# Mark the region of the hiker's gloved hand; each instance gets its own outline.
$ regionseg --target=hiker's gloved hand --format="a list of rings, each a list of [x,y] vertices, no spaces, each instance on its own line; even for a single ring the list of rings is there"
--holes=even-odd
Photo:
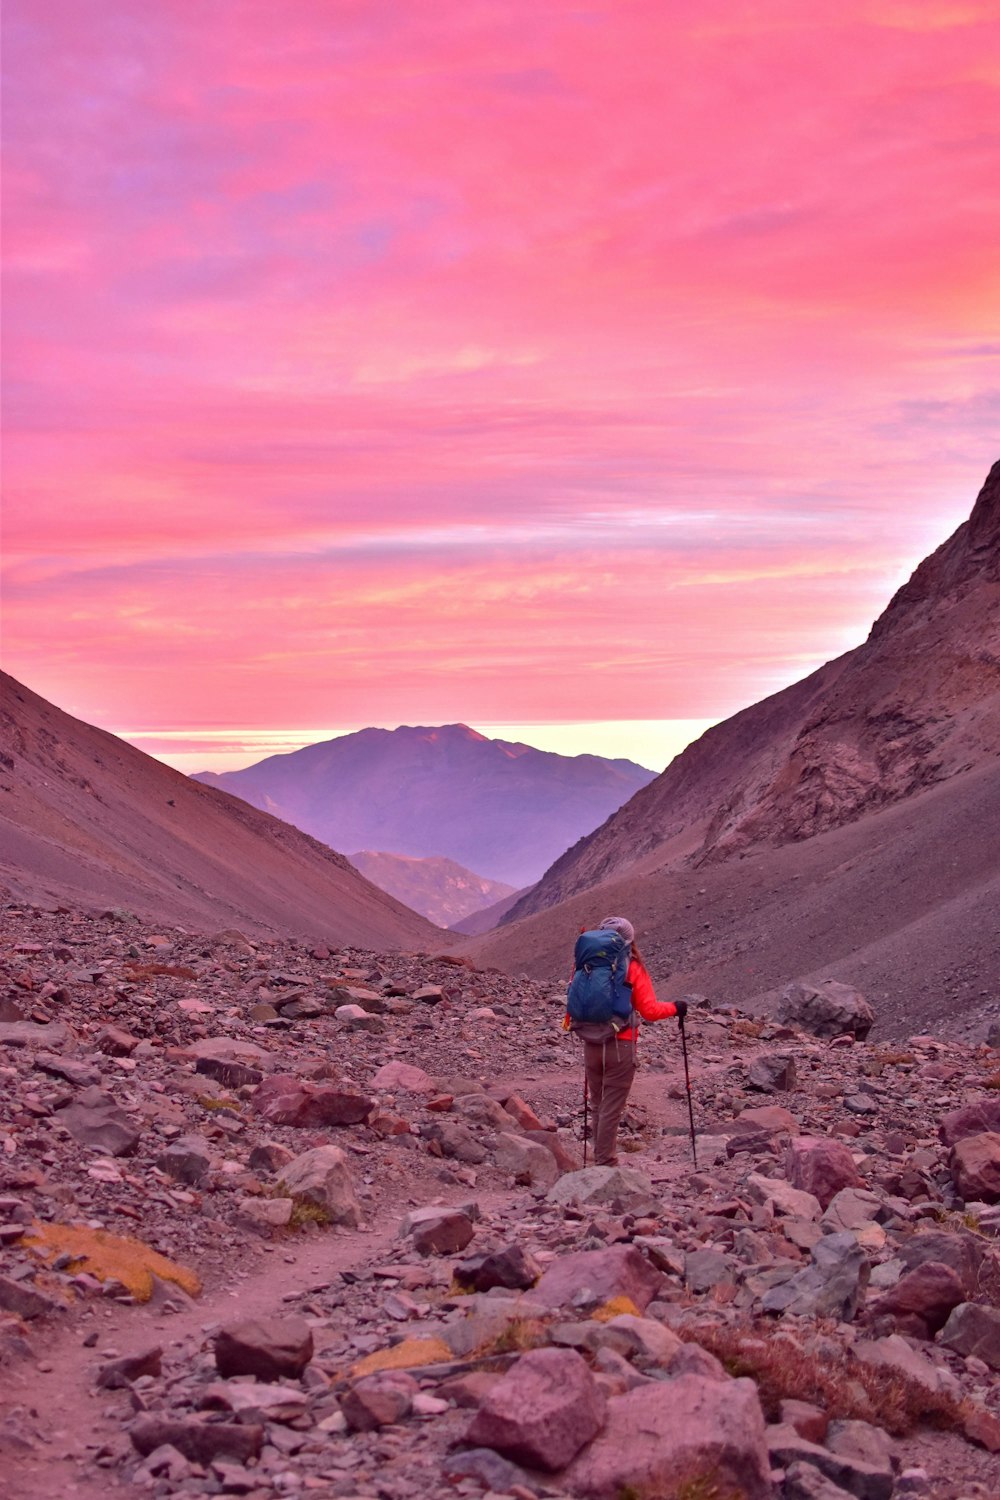
[[[679,1022],[683,1022],[687,1014],[688,1008],[688,1004],[684,999],[680,999],[674,1002],[677,1018]]]

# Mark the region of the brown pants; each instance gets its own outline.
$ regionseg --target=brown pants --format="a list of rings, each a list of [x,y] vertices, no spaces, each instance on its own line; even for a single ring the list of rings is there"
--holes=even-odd
[[[636,1070],[636,1050],[634,1042],[613,1040],[605,1044],[585,1043],[585,1063],[587,1084],[593,1120],[594,1161],[596,1165],[614,1164],[618,1128]]]

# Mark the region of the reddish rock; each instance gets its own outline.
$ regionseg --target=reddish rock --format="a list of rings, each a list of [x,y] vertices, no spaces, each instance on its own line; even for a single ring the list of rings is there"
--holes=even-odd
[[[785,1170],[787,1179],[791,1185],[816,1197],[824,1211],[841,1188],[864,1186],[847,1147],[831,1139],[804,1136],[792,1141],[785,1152]]]
[[[314,1147],[297,1157],[282,1170],[280,1181],[286,1195],[317,1210],[325,1222],[355,1227],[362,1221],[361,1209],[354,1192],[346,1154],[335,1145]]]
[[[508,1114],[512,1116],[523,1129],[528,1132],[543,1131],[541,1122],[535,1113],[519,1094],[514,1093],[500,1099],[501,1103]]]
[[[554,1132],[541,1129],[526,1129],[523,1134],[526,1140],[542,1147],[551,1153],[560,1172],[577,1172],[581,1166],[581,1156]]]
[[[605,1401],[593,1376],[581,1356],[571,1349],[545,1348],[527,1353],[512,1366],[509,1372],[487,1392],[464,1437],[468,1446],[489,1448],[514,1461],[551,1472],[562,1470],[601,1429],[604,1419]]]
[[[58,1113],[58,1120],[78,1143],[108,1155],[119,1156],[131,1155],[137,1150],[142,1132],[116,1103],[112,1095],[96,1087],[89,1087],[82,1091],[69,1106]]]
[[[105,1055],[118,1057],[125,1056],[130,1056],[139,1042],[139,1038],[116,1026],[109,1025],[102,1028],[95,1039],[96,1048]]]
[[[340,1407],[351,1431],[369,1431],[398,1422],[410,1412],[413,1400],[419,1389],[417,1381],[405,1371],[385,1371],[360,1379],[340,1396]]]
[[[272,1075],[264,1080],[255,1091],[252,1102],[254,1112],[275,1124],[297,1127],[337,1126],[362,1123],[374,1107],[373,1099],[352,1090],[329,1085],[318,1085],[305,1082],[292,1075]]]
[[[433,1092],[434,1086],[432,1079],[422,1068],[400,1061],[390,1061],[379,1068],[371,1082],[372,1088],[384,1091],[400,1090],[414,1093],[425,1094]]]
[[[453,1254],[465,1248],[474,1236],[474,1227],[469,1217],[460,1210],[429,1207],[412,1210],[403,1223],[402,1234],[411,1235],[416,1249],[423,1254]]]
[[[945,1115],[939,1126],[939,1138],[946,1145],[952,1146],[964,1138],[984,1133],[1000,1133],[1000,1097],[995,1096],[988,1098],[980,1098]]]
[[[96,1385],[101,1389],[119,1389],[126,1388],[134,1381],[145,1376],[159,1377],[162,1369],[162,1347],[157,1345],[136,1354],[124,1356],[111,1360],[102,1365],[98,1373]]]
[[[1000,1371],[1000,1309],[967,1302],[961,1304],[954,1309],[941,1332],[940,1342],[964,1356],[974,1356],[982,1360],[994,1370]]]
[[[134,1446],[143,1457],[165,1445],[170,1445],[190,1461],[206,1465],[221,1457],[242,1463],[259,1456],[263,1444],[264,1428],[257,1424],[175,1419],[157,1415],[141,1417],[130,1429],[129,1435]]]
[[[965,1201],[1000,1202],[1000,1132],[986,1132],[981,1134],[965,1136],[957,1141],[950,1154],[949,1166],[957,1190]]]
[[[239,1324],[222,1327],[213,1340],[216,1366],[223,1378],[250,1374],[260,1380],[268,1381],[300,1377],[313,1356],[313,1340],[311,1331],[304,1319],[293,1317],[246,1320]]]
[[[787,986],[778,1007],[778,1018],[815,1036],[831,1038],[847,1035],[863,1041],[874,1023],[874,1011],[858,990],[833,979],[814,984],[798,981]]]
[[[870,1307],[871,1317],[893,1316],[902,1331],[921,1337],[932,1335],[945,1325],[952,1310],[966,1299],[961,1278],[952,1268],[939,1262],[927,1261],[906,1274]]]
[[[812,1443],[821,1444],[825,1442],[829,1425],[829,1419],[826,1412],[810,1403],[795,1399],[785,1399],[780,1402],[779,1413],[780,1422],[791,1427],[803,1438]]]
[[[741,1112],[734,1123],[740,1134],[753,1134],[764,1133],[771,1135],[786,1133],[795,1136],[799,1134],[799,1125],[794,1115],[782,1106],[774,1105],[749,1108]]]
[[[526,1290],[537,1281],[542,1271],[535,1258],[520,1245],[511,1244],[491,1253],[482,1254],[455,1266],[454,1275],[457,1285],[479,1292],[485,1292],[495,1287],[502,1287],[515,1290]]]
[[[748,1379],[719,1381],[688,1374],[669,1381],[662,1387],[662,1400],[652,1399],[647,1386],[610,1400],[604,1430],[560,1478],[567,1492],[584,1500],[617,1500],[622,1494],[669,1495],[677,1493],[679,1481],[684,1481],[693,1493],[702,1489],[749,1500],[770,1500],[773,1495],[764,1420],[755,1383]]]
[[[630,1245],[614,1245],[607,1249],[576,1252],[560,1257],[546,1270],[532,1292],[532,1300],[551,1308],[569,1307],[586,1308],[602,1305],[615,1298],[626,1297],[642,1312],[665,1284],[665,1278],[642,1253]]]

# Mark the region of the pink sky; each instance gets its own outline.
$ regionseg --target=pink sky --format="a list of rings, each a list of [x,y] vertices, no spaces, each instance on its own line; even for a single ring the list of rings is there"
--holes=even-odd
[[[897,583],[967,514],[998,448],[1000,365],[1000,2],[845,0],[818,19],[798,0],[604,0],[558,3],[199,0],[6,0],[4,666],[30,686],[88,721],[129,732],[467,720],[475,725],[723,717],[859,641]]]

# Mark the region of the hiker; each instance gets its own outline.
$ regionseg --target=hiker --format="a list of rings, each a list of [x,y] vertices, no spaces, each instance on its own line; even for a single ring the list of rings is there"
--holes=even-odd
[[[594,1118],[594,1160],[596,1165],[617,1165],[616,1148],[618,1127],[637,1068],[637,1043],[640,1019],[652,1022],[677,1016],[682,1021],[687,1012],[686,1001],[661,1002],[656,999],[653,983],[636,944],[634,927],[626,918],[614,916],[602,919],[599,930],[618,933],[631,951],[624,983],[630,991],[630,1014],[627,1021],[605,1040],[586,1040],[586,1027],[581,1028],[584,1037],[586,1082]]]

